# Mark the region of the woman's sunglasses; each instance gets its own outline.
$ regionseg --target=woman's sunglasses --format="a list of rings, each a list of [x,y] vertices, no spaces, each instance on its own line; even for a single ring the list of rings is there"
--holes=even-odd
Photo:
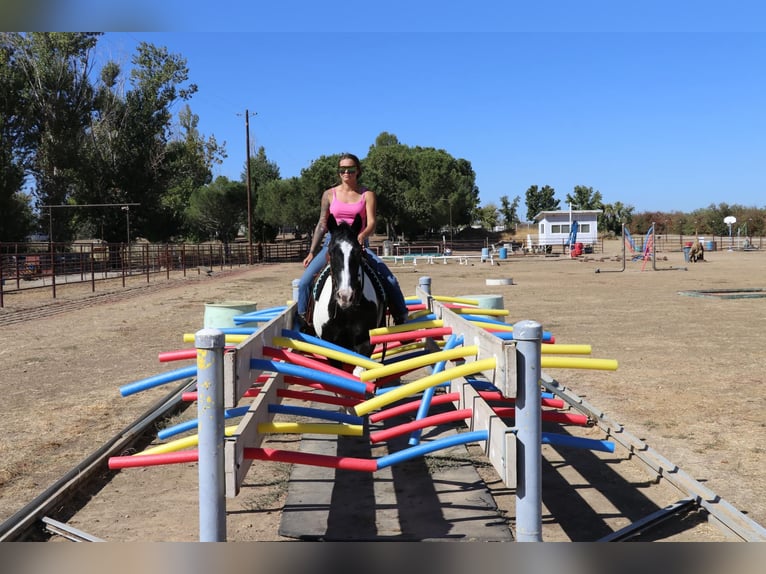
[[[342,166],[338,168],[338,174],[348,173],[349,174],[354,174],[358,171],[356,167],[348,167]]]

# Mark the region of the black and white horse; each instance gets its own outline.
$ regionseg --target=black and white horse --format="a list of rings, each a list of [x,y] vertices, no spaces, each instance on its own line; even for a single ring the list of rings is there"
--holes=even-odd
[[[328,255],[331,279],[319,287],[315,297],[315,303],[313,313],[313,325],[318,337],[368,357],[372,354],[373,348],[370,342],[369,330],[385,325],[385,297],[380,281],[364,259],[362,247],[357,238],[362,227],[361,217],[357,215],[352,225],[344,222],[338,224],[331,213],[328,217],[328,228],[331,238],[328,247]]]

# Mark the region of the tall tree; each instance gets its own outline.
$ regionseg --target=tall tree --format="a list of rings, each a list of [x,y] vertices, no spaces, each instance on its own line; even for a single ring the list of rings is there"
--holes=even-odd
[[[76,186],[84,159],[81,153],[84,139],[93,106],[93,91],[89,77],[93,67],[91,55],[100,33],[44,33],[35,32],[26,34],[13,34],[6,37],[15,47],[17,56],[16,61],[23,79],[23,86],[17,95],[27,103],[26,130],[33,152],[28,166],[36,182],[34,196],[38,207],[45,205],[60,205],[69,201]],[[64,217],[54,218],[54,239],[63,240],[71,235]]]
[[[570,205],[572,210],[598,210],[603,208],[602,194],[598,191],[594,191],[592,187],[578,185],[574,187],[572,194],[567,194],[566,199],[566,203]]]
[[[25,176],[24,164],[28,150],[25,139],[24,121],[26,116],[25,101],[17,96],[23,88],[23,80],[18,67],[14,65],[15,48],[7,34],[3,32],[0,36],[0,241],[20,241],[32,231],[33,219],[29,197],[22,192]]]
[[[518,213],[518,209],[520,200],[520,196],[516,196],[512,203],[507,196],[503,195],[500,199],[501,203],[500,212],[507,229],[511,230],[520,220]]]
[[[555,199],[555,189],[545,184],[540,190],[537,185],[532,185],[527,189],[525,197],[527,212],[527,220],[532,221],[540,212],[558,210],[560,203],[558,199]]]
[[[249,157],[250,169],[250,191],[252,195],[250,205],[253,213],[251,213],[253,241],[270,241],[274,239],[278,231],[278,227],[267,223],[258,210],[260,189],[268,183],[280,180],[280,172],[276,163],[268,159],[264,147],[260,146],[254,155]],[[247,182],[247,163],[241,178],[243,182]],[[247,202],[244,207],[247,211]]]
[[[219,240],[226,245],[234,241],[245,220],[246,210],[244,202],[245,198],[245,185],[241,182],[234,182],[225,177],[218,177],[210,184],[197,188],[191,195],[189,205],[185,211],[189,222],[196,231],[196,236],[200,239],[208,239]]]
[[[163,205],[162,198],[169,184],[168,172],[164,167],[171,130],[171,108],[178,100],[186,101],[197,91],[196,84],[188,84],[188,67],[185,59],[178,55],[170,54],[167,49],[143,42],[138,45],[137,54],[132,58],[131,81],[132,89],[127,92],[125,121],[119,133],[120,161],[117,184],[122,195],[130,200],[142,204],[136,209],[137,215],[135,223],[138,233],[151,240],[168,240],[173,229],[167,225],[173,218],[172,206]]]
[[[162,206],[167,218],[168,236],[180,236],[185,232],[184,221],[184,213],[192,193],[198,188],[212,182],[212,169],[215,164],[220,164],[226,156],[225,149],[218,144],[214,136],[207,138],[200,134],[198,129],[199,117],[192,113],[190,106],[186,104],[179,113],[179,129],[167,147],[164,168],[167,174],[166,179],[168,183],[167,191],[162,195]]]

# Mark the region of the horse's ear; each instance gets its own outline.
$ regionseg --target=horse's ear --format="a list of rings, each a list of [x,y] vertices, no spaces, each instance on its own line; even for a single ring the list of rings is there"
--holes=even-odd
[[[362,227],[362,221],[361,216],[360,214],[356,214],[354,218],[354,220],[352,226],[353,231],[357,234],[361,231]]]
[[[335,231],[338,227],[337,222],[333,214],[331,212],[328,216],[327,224],[328,228],[328,229],[331,233]]]

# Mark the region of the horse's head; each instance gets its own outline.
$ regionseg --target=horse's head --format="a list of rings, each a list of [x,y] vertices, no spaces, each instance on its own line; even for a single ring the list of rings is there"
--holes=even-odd
[[[328,248],[328,254],[331,270],[332,282],[334,291],[333,296],[340,308],[346,309],[359,302],[362,292],[362,286],[360,276],[360,271],[362,256],[362,247],[359,243],[358,236],[362,227],[362,220],[358,214],[355,218],[353,224],[342,222],[338,224],[331,213],[328,218],[328,229],[331,235],[331,239]]]

